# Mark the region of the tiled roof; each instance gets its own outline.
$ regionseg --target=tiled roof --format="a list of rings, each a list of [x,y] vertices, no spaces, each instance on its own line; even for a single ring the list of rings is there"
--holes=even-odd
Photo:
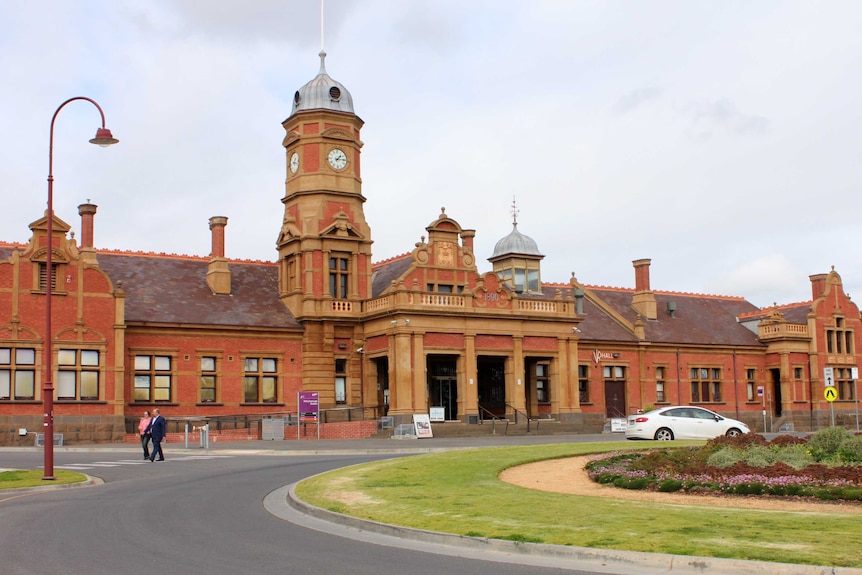
[[[647,341],[668,344],[729,345],[761,345],[755,334],[737,321],[738,315],[758,310],[756,306],[738,297],[703,295],[655,291],[657,320],[645,320],[645,336]],[[589,288],[591,292],[628,321],[634,323],[638,314],[632,305],[633,290],[609,288]],[[585,305],[586,319],[580,326],[582,331],[581,338],[593,338],[589,309]],[[677,305],[673,316],[667,311],[667,304],[671,300]]]
[[[97,257],[100,266],[115,283],[122,280],[122,289],[126,292],[125,313],[127,321],[269,328],[302,328],[278,297],[278,266],[272,263],[245,263],[229,262],[231,277],[231,295],[214,295],[206,283],[208,260],[203,258],[133,254],[99,253]]]
[[[811,310],[812,301],[807,301],[759,309],[753,312],[742,314],[740,319],[746,321],[759,321],[763,319],[774,310],[778,310],[788,323],[807,324],[808,319],[807,317]]]
[[[372,297],[377,297],[391,285],[392,281],[396,280],[402,276],[409,268],[413,261],[412,255],[408,253],[373,265],[372,286]]]

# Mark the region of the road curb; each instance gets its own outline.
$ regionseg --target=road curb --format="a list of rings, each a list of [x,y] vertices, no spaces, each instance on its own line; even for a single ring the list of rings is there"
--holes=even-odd
[[[387,537],[446,547],[454,547],[495,554],[503,554],[512,559],[520,559],[540,557],[561,563],[565,567],[571,569],[591,569],[598,572],[632,575],[659,575],[663,574],[686,575],[703,575],[707,573],[720,573],[724,575],[862,575],[862,569],[791,564],[718,558],[676,555],[520,542],[457,535],[422,530],[361,519],[326,510],[305,502],[295,494],[295,483],[278,490],[276,497],[286,499],[286,505],[298,512],[326,522],[361,531],[371,532]]]

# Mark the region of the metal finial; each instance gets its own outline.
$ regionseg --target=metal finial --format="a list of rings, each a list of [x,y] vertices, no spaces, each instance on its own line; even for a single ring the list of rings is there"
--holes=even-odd
[[[519,211],[516,206],[516,202],[514,194],[513,197],[513,201],[511,207],[511,213],[513,217],[513,225],[517,227],[517,216],[519,212]]]

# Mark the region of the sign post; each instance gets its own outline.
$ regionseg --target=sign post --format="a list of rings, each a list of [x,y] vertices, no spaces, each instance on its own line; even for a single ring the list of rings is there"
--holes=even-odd
[[[763,410],[762,408],[763,426],[764,434],[767,430],[766,425],[766,408],[764,388],[763,386],[757,386],[757,392],[758,396],[762,398]]]
[[[834,412],[834,408],[833,403],[837,397],[837,392],[834,386],[830,386],[825,388],[824,392],[824,396],[826,400],[830,406],[831,422],[831,426],[834,427],[835,425]]]
[[[858,385],[858,367],[852,367],[851,370],[851,376],[853,380],[854,390],[855,407],[856,423],[856,430],[857,434],[860,430],[859,421],[859,408]]]
[[[297,426],[297,439],[300,439],[300,430],[302,423],[315,422],[317,429],[317,439],[320,440],[320,427],[319,404],[319,392],[298,392],[298,402],[297,400],[299,423]]]

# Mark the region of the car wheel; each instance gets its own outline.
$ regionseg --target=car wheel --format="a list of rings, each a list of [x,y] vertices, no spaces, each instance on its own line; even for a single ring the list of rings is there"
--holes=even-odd
[[[674,440],[674,434],[670,429],[666,428],[661,428],[656,431],[654,438],[655,440],[664,441]]]
[[[726,432],[726,436],[731,437],[736,437],[742,435],[742,433],[739,429],[735,428],[731,428]]]

